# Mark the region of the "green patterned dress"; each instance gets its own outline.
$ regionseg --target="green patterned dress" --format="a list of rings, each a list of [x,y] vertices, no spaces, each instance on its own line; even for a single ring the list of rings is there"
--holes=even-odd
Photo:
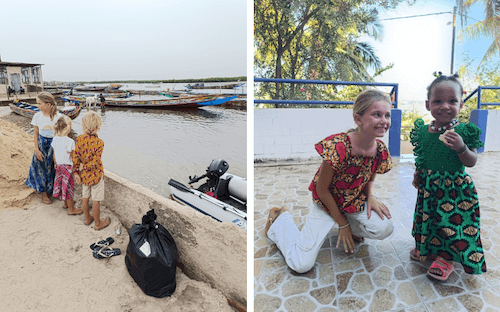
[[[480,235],[480,213],[477,192],[471,177],[464,171],[465,167],[458,158],[455,151],[447,147],[439,139],[440,133],[428,133],[428,127],[421,119],[417,119],[410,136],[414,149],[416,166],[420,176],[412,233],[422,261],[429,255],[436,255],[462,264],[465,272],[471,274],[480,274],[487,271]],[[484,145],[479,139],[480,129],[473,124],[458,124],[455,128],[455,132],[461,136],[465,144],[470,148],[478,148]]]

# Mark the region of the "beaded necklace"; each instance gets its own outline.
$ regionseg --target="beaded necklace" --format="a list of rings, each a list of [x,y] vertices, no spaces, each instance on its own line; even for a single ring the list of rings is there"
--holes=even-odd
[[[430,126],[430,127],[432,130],[441,132],[449,129],[456,125],[458,123],[458,119],[453,119],[450,123],[445,125],[441,127],[437,127],[437,129],[434,124],[435,124],[435,120],[431,121]]]

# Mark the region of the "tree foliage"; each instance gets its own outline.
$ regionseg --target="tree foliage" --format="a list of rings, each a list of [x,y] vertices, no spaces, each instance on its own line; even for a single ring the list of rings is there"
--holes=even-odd
[[[492,39],[492,43],[491,44],[485,53],[480,63],[479,67],[484,66],[487,61],[494,57],[500,57],[500,0],[456,0],[459,8],[459,13],[461,17],[462,25],[467,19],[467,13],[474,4],[481,2],[484,4],[485,12],[484,20],[475,23],[463,29],[460,34],[459,39],[469,39],[476,40],[484,37]]]
[[[382,28],[377,19],[379,8],[390,9],[396,7],[402,0],[387,0],[383,1],[371,0],[254,0],[254,34],[255,56],[254,63],[255,77],[298,79],[307,79],[349,81],[372,81],[373,77],[368,72],[369,68],[377,71],[384,70],[374,50],[368,43],[360,41],[361,34],[366,34],[376,39],[381,38]],[[344,87],[302,85],[273,83],[264,85],[256,91],[256,96],[263,98],[313,99],[320,100],[329,98]]]

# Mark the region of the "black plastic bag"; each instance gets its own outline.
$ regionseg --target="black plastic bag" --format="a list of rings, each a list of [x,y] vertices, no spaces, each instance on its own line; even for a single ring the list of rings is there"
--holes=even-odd
[[[177,248],[175,242],[167,229],[155,221],[157,216],[152,208],[147,214],[143,216],[142,224],[134,224],[129,231],[130,240],[127,249],[125,259],[125,263],[129,273],[146,295],[161,298],[172,295],[175,291],[176,285],[175,277],[177,261]]]

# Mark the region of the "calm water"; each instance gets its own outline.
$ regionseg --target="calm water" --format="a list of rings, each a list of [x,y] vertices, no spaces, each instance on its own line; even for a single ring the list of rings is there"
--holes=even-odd
[[[177,109],[163,110],[106,107],[97,109],[97,113],[101,116],[103,124],[98,136],[105,142],[103,157],[104,167],[117,175],[150,189],[161,195],[169,197],[170,191],[167,182],[172,178],[185,184],[189,181],[189,176],[203,175],[213,159],[221,158],[230,163],[228,173],[246,177],[246,152],[247,114],[245,109],[238,109],[213,106],[204,108],[181,110]],[[181,90],[184,84],[161,84],[159,88],[150,84],[125,84],[129,90]],[[20,116],[12,112],[8,118],[32,134],[34,129],[30,125],[31,119]],[[86,108],[73,122],[73,129],[71,135],[75,138],[82,133],[81,120]],[[243,87],[236,90],[222,90],[222,93],[242,93]]]
[[[131,181],[142,185],[164,196],[170,196],[170,190],[167,184],[170,178],[186,184],[189,176],[200,175],[204,174],[212,159],[221,158],[226,160],[230,166],[228,172],[239,176],[246,177],[246,129],[247,116],[246,111],[219,107],[208,107],[200,109],[178,110],[163,110],[120,108],[100,108],[96,110],[102,119],[103,125],[98,135],[105,143],[103,158],[104,167],[114,173]],[[73,121],[73,130],[78,134],[82,134],[81,123],[83,113]]]

